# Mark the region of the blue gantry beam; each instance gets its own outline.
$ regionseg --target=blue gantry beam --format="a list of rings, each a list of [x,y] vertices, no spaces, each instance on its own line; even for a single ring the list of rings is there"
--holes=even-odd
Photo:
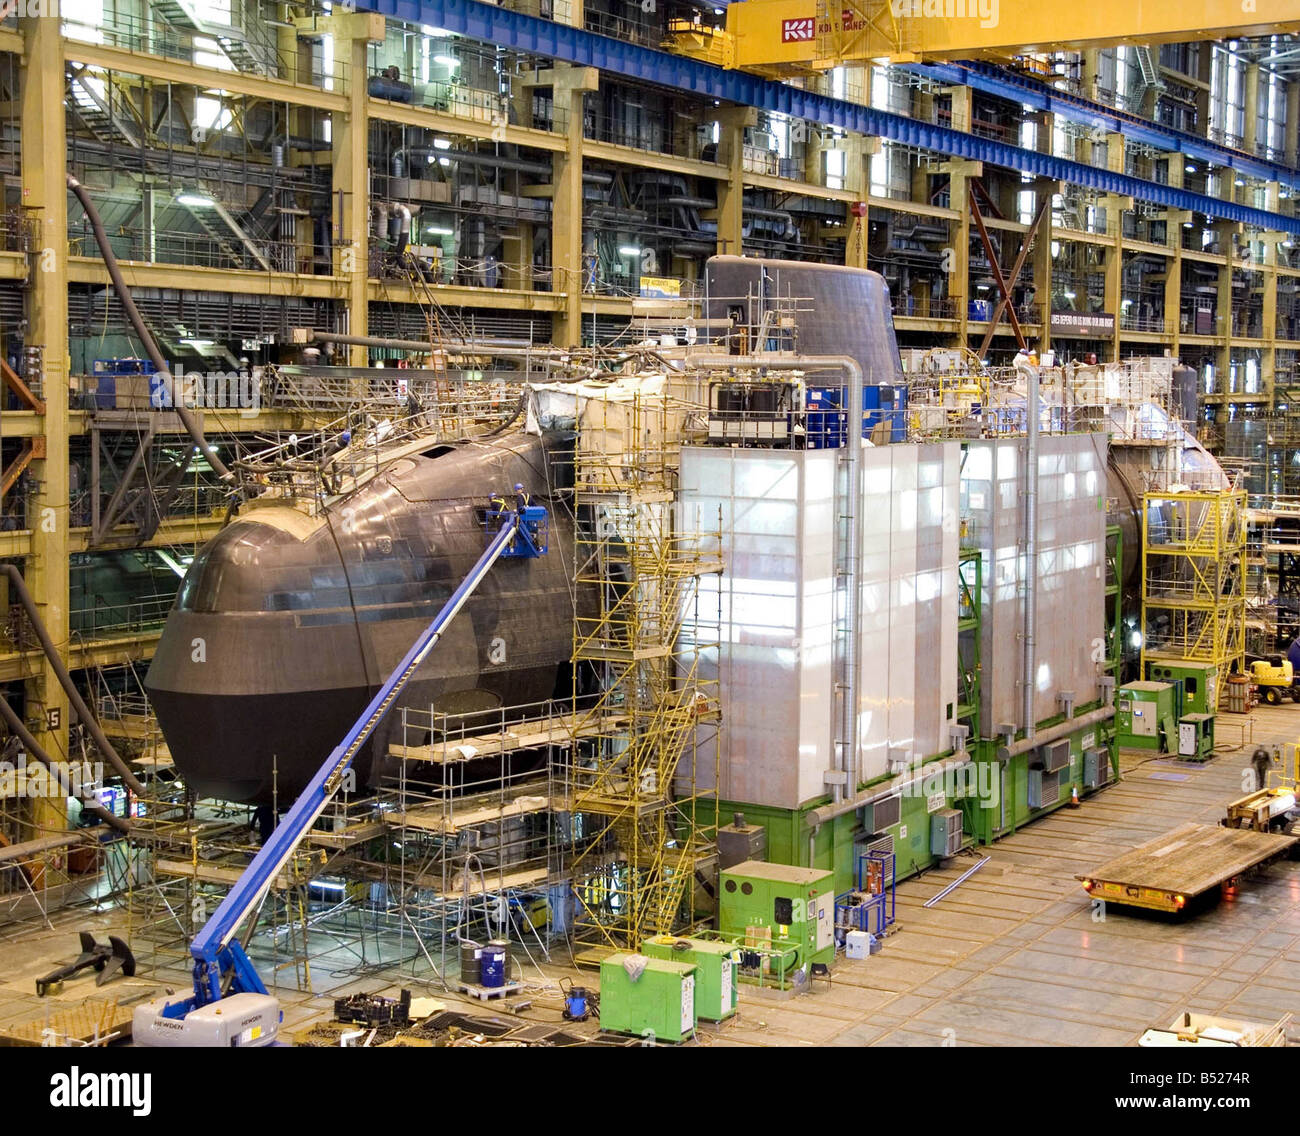
[[[1300,234],[1300,220],[1015,146],[853,103],[816,94],[740,71],[723,69],[692,59],[471,0],[364,0],[362,7],[414,25],[431,25],[467,37],[579,66],[591,66],[629,78],[723,102],[752,106],[956,157],[978,161],[1137,200],[1289,234]],[[1138,127],[1126,117],[1122,129],[1131,135]]]
[[[1144,119],[1137,115],[1059,90],[1030,77],[1018,75],[991,64],[965,61],[953,63],[919,64],[906,65],[905,69],[944,83],[962,85],[1082,124],[1121,134],[1128,140],[1216,165],[1228,167],[1246,176],[1278,181],[1280,185],[1300,190],[1300,172],[1285,165],[1185,132]]]

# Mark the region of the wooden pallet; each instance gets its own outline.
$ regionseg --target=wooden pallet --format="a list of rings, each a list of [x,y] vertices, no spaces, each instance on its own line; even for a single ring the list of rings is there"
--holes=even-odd
[[[29,1021],[0,1026],[0,1047],[39,1047],[54,1042],[57,1046],[75,1042],[91,1045],[128,1040],[132,1036],[133,1005],[121,1006],[118,1000],[89,999],[80,1005],[56,1011]]]
[[[523,988],[523,984],[518,982],[507,983],[500,987],[485,987],[481,985],[459,982],[456,989],[461,993],[484,1002],[509,996],[519,993]]]

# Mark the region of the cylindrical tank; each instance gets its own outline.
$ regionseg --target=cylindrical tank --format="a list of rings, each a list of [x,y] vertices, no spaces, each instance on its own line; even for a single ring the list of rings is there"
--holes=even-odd
[[[459,945],[460,961],[460,978],[463,983],[472,984],[478,984],[480,980],[480,945],[472,940],[461,940]]]
[[[494,940],[482,949],[480,961],[480,984],[486,988],[499,988],[505,985],[508,950],[499,940]]]
[[[1185,426],[1194,431],[1198,416],[1198,395],[1199,375],[1195,368],[1180,363],[1173,368],[1172,377],[1172,410]]]
[[[401,80],[382,75],[373,75],[367,81],[367,91],[370,96],[402,103],[411,103],[413,95],[413,89],[412,85]]]

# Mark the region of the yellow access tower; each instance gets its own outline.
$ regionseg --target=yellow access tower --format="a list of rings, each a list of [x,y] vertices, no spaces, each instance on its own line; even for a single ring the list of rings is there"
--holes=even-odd
[[[717,682],[701,680],[696,666],[703,652],[716,648],[716,631],[721,617],[700,612],[698,580],[702,573],[721,571],[721,562],[701,556],[698,530],[677,516],[676,477],[687,408],[666,389],[621,401],[592,399],[580,417],[575,461],[575,500],[578,519],[575,574],[579,609],[575,618],[574,659],[593,673],[599,693],[574,703],[574,741],[560,781],[569,830],[561,833],[561,873],[575,895],[574,941],[596,949],[633,948],[652,933],[683,931],[704,922],[696,910],[694,880],[715,856],[718,714]]]
[[[1228,674],[1245,669],[1245,491],[1235,490],[1209,491],[1151,491],[1142,495],[1141,674],[1146,675],[1148,659],[1163,662],[1191,661],[1214,664],[1217,669],[1219,698],[1223,699]]]

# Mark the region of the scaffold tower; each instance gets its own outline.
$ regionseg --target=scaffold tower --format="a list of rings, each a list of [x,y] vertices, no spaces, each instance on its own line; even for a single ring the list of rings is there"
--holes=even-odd
[[[1171,489],[1144,493],[1142,504],[1141,674],[1146,674],[1148,660],[1214,663],[1218,672],[1218,688],[1222,699],[1228,673],[1245,669],[1245,557],[1246,553],[1245,492],[1240,490],[1180,491]]]
[[[676,497],[677,459],[689,408],[665,389],[662,393],[638,393],[628,401],[590,400],[575,452],[578,530],[575,572],[578,591],[593,596],[593,610],[579,612],[575,620],[574,661],[595,671],[600,692],[594,703],[574,710],[575,738],[560,772],[567,820],[559,838],[561,882],[572,888],[574,942],[593,948],[635,948],[649,934],[682,930],[702,923],[708,912],[697,911],[694,882],[715,855],[719,715],[716,682],[702,680],[697,667],[701,654],[715,649],[720,614],[700,612],[699,577],[722,569],[720,558],[702,553],[703,518],[681,517]],[[581,740],[575,732],[611,718],[622,720],[621,729]]]

